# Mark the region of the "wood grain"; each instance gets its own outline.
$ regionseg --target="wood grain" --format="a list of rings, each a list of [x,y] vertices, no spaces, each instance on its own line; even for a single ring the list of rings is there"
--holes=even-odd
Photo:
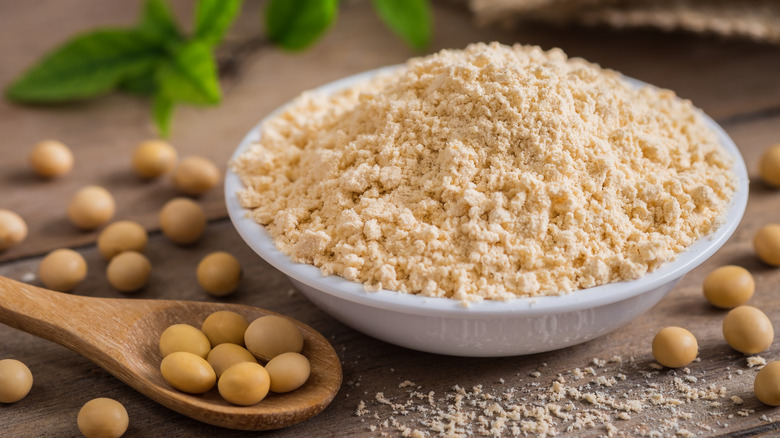
[[[735,263],[747,267],[755,276],[758,290],[750,303],[763,308],[774,322],[780,321],[780,271],[761,264],[753,255],[751,238],[762,224],[780,221],[780,193],[768,189],[753,177],[747,212],[735,235],[716,255],[688,275],[659,305],[618,331],[582,345],[539,355],[491,359],[459,358],[421,353],[386,344],[349,329],[311,305],[283,276],[254,255],[227,221],[219,188],[199,199],[211,221],[200,243],[185,249],[172,244],[157,232],[156,210],[174,194],[167,179],[144,184],[129,173],[129,154],[138,141],[153,135],[144,100],[115,94],[90,103],[52,107],[26,107],[0,102],[0,207],[16,210],[28,220],[31,236],[21,245],[0,254],[0,274],[17,280],[34,273],[43,254],[59,246],[77,247],[89,264],[88,278],[73,293],[83,296],[129,298],[108,285],[104,273],[106,264],[94,246],[95,234],[78,232],[63,217],[68,195],[84,184],[105,184],[118,198],[118,219],[136,219],[151,231],[147,254],[154,266],[149,285],[131,298],[217,302],[198,287],[194,267],[209,251],[228,250],[242,262],[245,277],[239,291],[223,300],[272,310],[296,318],[320,332],[332,343],[344,369],[344,385],[329,407],[308,421],[274,432],[281,437],[402,435],[405,428],[427,431],[425,411],[402,413],[376,399],[377,392],[398,404],[411,400],[409,391],[432,392],[435,407],[446,408],[455,385],[469,389],[479,384],[483,394],[500,395],[512,390],[528,401],[542,394],[561,374],[571,385],[617,397],[637,397],[651,385],[669,389],[685,373],[653,369],[649,346],[654,332],[666,325],[685,325],[699,338],[701,361],[689,366],[696,389],[714,385],[727,388],[717,408],[708,400],[695,400],[676,407],[651,405],[626,420],[612,419],[618,436],[635,436],[686,413],[677,425],[701,436],[775,436],[780,428],[780,410],[761,405],[751,394],[756,368],[726,345],[719,330],[723,312],[705,305],[699,288],[705,275],[720,264]],[[434,49],[494,40],[554,46],[645,81],[673,89],[722,123],[739,147],[752,173],[764,148],[780,141],[779,47],[682,34],[571,28],[528,27],[514,32],[475,28],[466,10],[443,1],[436,4]],[[414,54],[381,25],[366,2],[344,3],[336,26],[313,50],[297,54],[281,52],[264,45],[257,20],[264,3],[246,1],[243,15],[219,53],[226,70],[224,103],[216,108],[183,108],[176,112],[173,143],[182,154],[204,154],[223,166],[242,136],[265,114],[304,90],[350,74],[401,61]],[[3,434],[10,436],[78,436],[75,420],[79,407],[93,397],[106,396],[122,401],[131,416],[127,437],[245,437],[259,434],[227,430],[197,422],[157,404],[82,357],[58,345],[0,325],[0,357],[14,357],[29,365],[36,380],[31,395],[16,404],[0,406]],[[132,22],[139,2],[101,2],[93,0],[23,2],[0,0],[1,85],[6,83],[49,48],[75,32],[95,26]],[[61,180],[46,183],[33,178],[24,164],[30,145],[49,136],[70,144],[76,154],[76,171]],[[613,387],[599,387],[592,376],[576,381],[573,371],[590,367],[600,376],[626,375]],[[606,424],[598,423],[575,433],[582,436],[607,435]],[[176,10],[186,21],[192,2],[175,1]],[[607,359],[619,355],[624,361],[595,367],[592,358]],[[768,360],[780,358],[778,342],[760,356]],[[355,415],[361,400],[369,414]],[[576,401],[579,411],[598,408]],[[558,418],[562,431],[571,423]],[[674,435],[671,426],[662,434]],[[470,427],[480,426],[476,416]]]

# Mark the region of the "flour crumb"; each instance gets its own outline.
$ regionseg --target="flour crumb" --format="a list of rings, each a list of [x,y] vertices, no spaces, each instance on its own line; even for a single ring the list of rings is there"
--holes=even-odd
[[[605,436],[682,437],[709,436],[718,428],[729,429],[729,424],[722,420],[752,416],[756,411],[744,408],[745,401],[734,393],[736,387],[726,387],[700,379],[688,380],[703,371],[693,368],[689,374],[669,372],[643,374],[648,362],[631,362],[618,370],[608,366],[599,369],[598,375],[580,371],[583,379],[569,381],[563,376],[574,376],[574,371],[543,371],[550,369],[545,365],[537,367],[539,375],[525,384],[519,377],[524,373],[514,373],[500,384],[455,385],[436,395],[422,385],[411,391],[395,388],[375,395],[371,409],[377,434],[381,436],[415,435],[433,437],[517,436],[540,437],[567,436]],[[358,405],[358,411],[368,411],[368,407]],[[763,414],[761,421],[770,422]]]
[[[365,402],[361,400],[358,405],[356,409],[355,415],[359,417],[370,413],[368,409],[366,409],[366,407]]]

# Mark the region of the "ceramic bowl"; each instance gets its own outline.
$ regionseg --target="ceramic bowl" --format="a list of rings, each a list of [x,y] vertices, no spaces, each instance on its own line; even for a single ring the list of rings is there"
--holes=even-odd
[[[247,211],[239,205],[236,194],[243,186],[238,176],[229,170],[225,182],[225,195],[228,213],[239,234],[260,257],[287,276],[294,285],[316,306],[352,328],[383,341],[420,351],[457,356],[486,357],[522,355],[553,350],[585,342],[618,329],[659,302],[679,281],[684,275],[702,263],[719,249],[736,229],[744,212],[748,197],[748,174],[741,154],[731,139],[712,119],[701,114],[734,159],[734,171],[738,178],[738,188],[728,210],[725,223],[712,234],[697,241],[675,259],[638,279],[589,288],[561,296],[514,299],[510,301],[485,301],[465,307],[458,301],[444,298],[431,298],[385,290],[366,292],[362,285],[336,276],[323,276],[318,267],[293,262],[277,249],[263,227],[247,217]],[[330,93],[373,76],[387,68],[351,76],[321,87],[317,91]],[[261,122],[246,135],[233,155],[234,159],[259,139]],[[626,79],[637,86],[643,83],[632,79]]]

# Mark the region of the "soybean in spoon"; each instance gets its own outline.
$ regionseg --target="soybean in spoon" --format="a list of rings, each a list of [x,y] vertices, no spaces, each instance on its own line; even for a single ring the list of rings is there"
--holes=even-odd
[[[294,392],[283,394],[271,394],[261,402],[252,406],[235,406],[226,402],[214,391],[196,396],[182,393],[174,389],[163,379],[159,369],[161,358],[158,349],[158,339],[163,330],[173,324],[186,323],[198,326],[211,313],[221,310],[229,310],[240,314],[250,321],[262,316],[278,314],[259,308],[234,304],[164,300],[119,299],[86,297],[56,292],[0,277],[0,322],[32,334],[58,343],[89,359],[122,381],[160,404],[189,417],[210,424],[227,428],[245,430],[265,430],[282,428],[305,420],[319,413],[331,402],[341,385],[342,373],[339,359],[329,342],[314,329],[294,319],[304,338],[304,355],[311,360],[311,374],[306,384]]]

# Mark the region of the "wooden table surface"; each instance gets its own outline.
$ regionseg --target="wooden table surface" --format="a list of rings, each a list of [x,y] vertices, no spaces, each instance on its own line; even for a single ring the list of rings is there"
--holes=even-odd
[[[780,321],[780,272],[758,262],[750,244],[755,230],[769,222],[780,222],[780,193],[765,188],[754,174],[761,151],[780,139],[780,47],[684,34],[580,28],[565,29],[528,25],[516,30],[476,29],[464,5],[445,2],[436,4],[434,50],[481,41],[517,42],[556,47],[645,81],[673,89],[716,119],[730,134],[744,155],[753,179],[747,212],[734,237],[714,256],[687,276],[659,305],[616,332],[565,350],[529,356],[485,359],[438,356],[393,346],[356,332],[318,310],[244,244],[226,217],[221,185],[198,200],[210,218],[205,237],[193,248],[173,246],[158,230],[157,213],[163,203],[175,195],[168,179],[142,183],[129,170],[130,153],[140,141],[154,136],[146,101],[119,93],[86,103],[31,108],[0,101],[0,207],[14,210],[25,218],[31,230],[26,242],[0,253],[0,274],[15,279],[29,278],[47,251],[68,246],[83,254],[89,266],[88,278],[73,293],[90,296],[125,297],[107,284],[104,273],[106,263],[95,248],[96,232],[78,232],[65,218],[66,201],[81,185],[98,184],[110,189],[119,203],[115,219],[134,219],[151,233],[147,253],[154,266],[148,287],[132,297],[213,301],[197,285],[193,271],[201,257],[214,250],[229,250],[241,261],[245,274],[241,289],[224,301],[258,306],[291,316],[314,327],[330,340],[342,360],[345,382],[331,405],[318,416],[287,429],[266,433],[238,432],[202,424],[157,405],[85,359],[60,346],[0,325],[0,358],[16,358],[28,364],[36,380],[30,395],[16,404],[0,405],[0,437],[77,437],[76,414],[85,402],[100,395],[122,401],[130,415],[127,437],[285,436],[290,437],[436,434],[436,426],[460,415],[466,423],[450,433],[496,434],[538,433],[546,423],[550,434],[675,436],[772,436],[780,434],[780,411],[760,404],[751,391],[757,368],[725,344],[720,327],[724,313],[707,305],[701,295],[702,279],[719,264],[737,263],[753,271],[758,289],[751,303],[764,309],[773,321]],[[210,157],[222,167],[244,134],[268,112],[304,90],[353,73],[400,62],[414,54],[381,25],[366,2],[346,2],[334,27],[312,50],[298,54],[283,53],[263,41],[260,22],[261,2],[250,1],[220,51],[225,99],[218,108],[181,107],[176,114],[171,141],[182,155],[196,154]],[[141,2],[0,0],[0,7],[0,85],[5,85],[50,48],[77,32],[100,26],[133,23]],[[699,339],[701,360],[682,370],[655,369],[650,351],[651,336],[666,324],[688,327]],[[75,171],[60,180],[42,182],[33,176],[25,160],[33,144],[45,138],[59,139],[71,147],[76,157]],[[190,18],[192,2],[179,1],[174,6],[184,21]],[[763,360],[780,358],[779,342],[760,355]]]

